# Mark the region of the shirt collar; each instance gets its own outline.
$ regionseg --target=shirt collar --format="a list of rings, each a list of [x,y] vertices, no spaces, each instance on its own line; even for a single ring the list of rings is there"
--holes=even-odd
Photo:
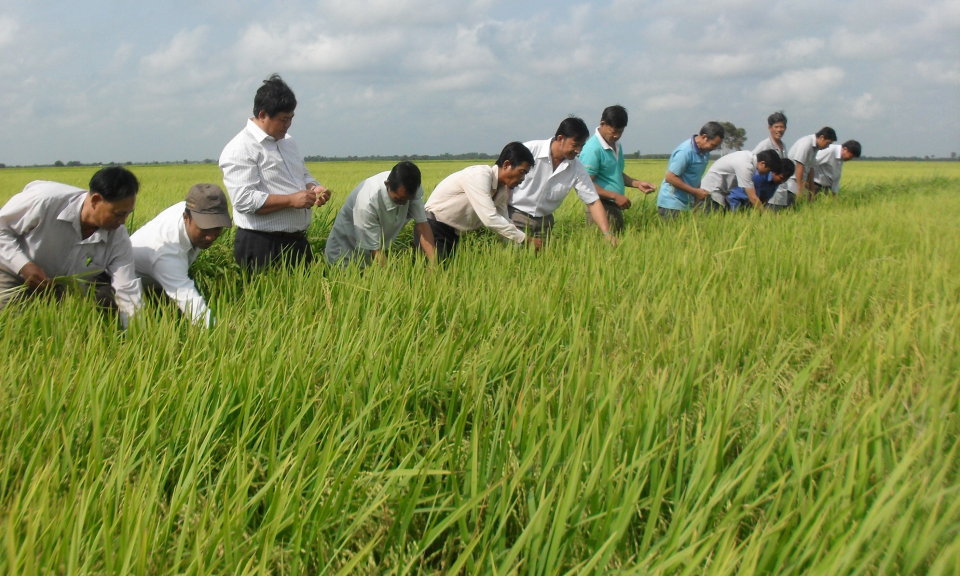
[[[617,142],[615,146],[611,146],[602,136],[599,132],[599,126],[595,130],[595,135],[599,142],[602,147],[606,150],[611,150],[617,155],[619,154],[620,142]]]
[[[65,222],[69,222],[83,243],[93,243],[105,241],[106,232],[99,228],[87,239],[82,239],[82,234],[81,213],[83,204],[89,193],[88,191],[80,194],[63,208],[58,215],[57,219]]]
[[[696,135],[693,135],[690,140],[692,149],[698,154],[702,155],[703,153],[699,148],[696,142]]]
[[[269,135],[264,131],[254,122],[253,118],[248,118],[246,129],[258,142],[262,143],[267,140],[272,141],[276,141],[276,139]]]

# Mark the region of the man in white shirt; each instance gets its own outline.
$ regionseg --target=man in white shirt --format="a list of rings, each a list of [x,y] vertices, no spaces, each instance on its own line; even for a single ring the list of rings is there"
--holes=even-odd
[[[755,209],[764,210],[762,201],[758,197],[753,179],[755,172],[766,179],[781,171],[781,157],[773,150],[765,150],[757,154],[747,150],[729,153],[714,162],[703,179],[702,188],[711,194],[704,200],[703,207],[706,211],[725,210],[729,208],[727,197],[733,188],[743,188],[748,199]]]
[[[796,167],[795,174],[782,186],[778,190],[768,204],[771,209],[777,211],[794,205],[799,191],[805,188],[809,189],[812,184],[812,174],[816,161],[816,153],[837,140],[836,132],[831,127],[825,127],[816,133],[800,138],[789,150],[787,157],[795,163]],[[808,180],[810,184],[805,184]]]
[[[444,259],[453,253],[463,233],[486,227],[494,231],[509,242],[519,245],[526,243],[539,250],[542,240],[527,235],[509,220],[507,208],[510,192],[522,182],[535,162],[532,153],[521,142],[511,142],[503,148],[494,166],[479,165],[469,167],[448,176],[436,186],[425,206],[428,224],[432,231],[438,259]],[[414,246],[420,246],[420,235],[415,233]]]
[[[135,176],[123,167],[115,166],[101,169],[91,178],[88,191],[64,184],[46,181],[33,181],[0,208],[0,308],[4,307],[15,294],[31,295],[43,292],[60,292],[63,287],[56,277],[75,277],[83,287],[94,287],[98,304],[112,311],[119,308],[121,322],[125,328],[128,320],[142,304],[141,282],[136,275],[129,236],[124,226],[126,219],[134,210],[139,184]]]
[[[355,260],[363,267],[375,260],[382,265],[386,263],[384,251],[390,246],[406,223],[412,219],[421,239],[421,246],[432,266],[435,260],[434,238],[428,224],[423,202],[424,191],[421,186],[421,172],[413,162],[403,161],[394,166],[391,171],[378,174],[363,181],[350,193],[337,215],[325,248],[325,257],[330,264],[345,267]]]
[[[312,218],[311,207],[324,205],[330,199],[330,191],[321,185],[308,171],[298,148],[287,131],[291,125],[297,103],[293,91],[275,73],[258,89],[254,101],[254,116],[248,120],[245,128],[227,144],[218,160],[233,207],[238,229],[235,237],[234,254],[239,265],[246,270],[262,270],[282,261],[295,265],[312,262],[313,257],[306,234]]]
[[[228,201],[221,187],[211,184],[195,184],[190,190],[184,202],[180,202],[165,210],[133,234],[131,240],[137,273],[147,291],[161,291],[177,304],[181,311],[196,323],[207,327],[211,326],[211,313],[188,273],[190,265],[197,259],[200,251],[209,248],[219,237],[224,229],[232,225],[228,210]]]
[[[613,247],[617,245],[617,239],[609,227],[606,213],[593,182],[583,165],[577,157],[590,135],[588,128],[582,119],[569,116],[561,123],[552,139],[525,142],[525,146],[531,151],[536,161],[534,167],[521,184],[512,192],[508,207],[508,213],[512,221],[518,228],[535,237],[541,237],[548,234],[554,223],[553,213],[562,203],[572,188],[576,190],[579,197],[589,207],[592,218]]]
[[[855,140],[849,140],[841,145],[834,143],[817,153],[817,165],[813,177],[815,194],[829,190],[835,195],[838,193],[840,180],[842,173],[843,163],[861,156],[861,144]]]

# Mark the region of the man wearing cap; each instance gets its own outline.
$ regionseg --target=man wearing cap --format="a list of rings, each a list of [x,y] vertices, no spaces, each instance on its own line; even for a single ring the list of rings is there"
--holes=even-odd
[[[211,323],[211,313],[188,273],[189,267],[198,257],[200,250],[209,248],[221,234],[223,229],[232,225],[227,206],[227,198],[220,187],[212,184],[196,184],[190,189],[185,202],[180,202],[165,210],[133,234],[131,238],[137,274],[148,291],[162,292],[177,303],[181,311],[197,323],[209,327]]]
[[[233,215],[237,222],[233,256],[242,269],[263,270],[282,261],[295,265],[312,263],[313,256],[306,234],[312,220],[312,206],[323,206],[330,199],[330,191],[321,185],[308,171],[298,147],[288,131],[292,123],[297,102],[293,92],[278,75],[274,74],[257,90],[254,100],[253,117],[249,118],[243,130],[226,145],[219,160],[224,182],[233,204]]]

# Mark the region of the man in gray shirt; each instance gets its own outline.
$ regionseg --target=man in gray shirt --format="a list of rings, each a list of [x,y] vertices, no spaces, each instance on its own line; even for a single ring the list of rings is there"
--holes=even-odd
[[[421,174],[419,168],[411,162],[403,161],[394,166],[391,171],[378,174],[363,181],[352,191],[338,213],[325,248],[325,257],[330,264],[345,267],[356,259],[363,268],[373,259],[385,265],[384,249],[388,248],[408,221],[413,219],[423,249],[432,265],[435,259],[434,238],[426,216],[423,200],[424,192],[421,186]]]

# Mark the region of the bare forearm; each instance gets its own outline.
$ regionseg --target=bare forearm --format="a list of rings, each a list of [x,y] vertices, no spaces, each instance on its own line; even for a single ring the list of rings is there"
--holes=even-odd
[[[289,208],[293,207],[292,200],[293,196],[283,195],[276,195],[272,194],[268,196],[266,202],[254,213],[260,215],[265,215]]]
[[[415,223],[414,225],[420,237],[420,245],[427,257],[431,265],[435,264],[436,259],[435,246],[435,241],[429,224],[425,223]]]
[[[685,183],[679,176],[669,171],[665,175],[665,180],[676,189],[686,192],[698,198],[703,198],[705,194],[702,194],[701,189],[695,188]]]

